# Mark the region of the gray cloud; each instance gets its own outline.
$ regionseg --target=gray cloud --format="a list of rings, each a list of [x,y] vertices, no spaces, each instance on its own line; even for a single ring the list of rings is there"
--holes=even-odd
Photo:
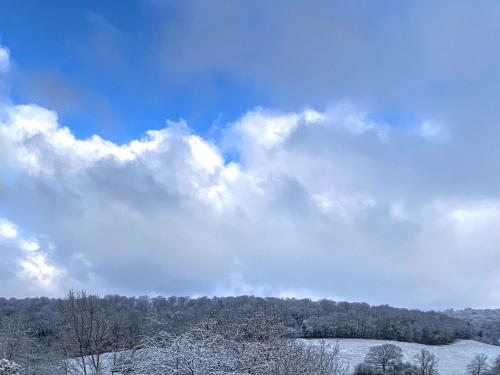
[[[14,78],[14,83],[19,90],[28,102],[34,103],[55,110],[61,115],[73,115],[92,123],[98,124],[100,134],[104,136],[116,133],[120,130],[123,130],[124,124],[120,116],[107,97],[93,92],[88,88],[77,84],[67,79],[60,72],[53,70],[42,70],[28,73],[24,71],[17,71]]]
[[[83,100],[81,90],[74,86],[64,78],[61,74],[54,71],[45,71],[25,76],[21,78],[22,91],[34,102],[47,107],[56,109],[60,112],[65,113],[79,109]]]
[[[384,114],[397,112],[419,118],[423,113],[453,119],[463,117],[463,113],[486,113],[498,120],[494,105],[499,99],[500,70],[498,44],[498,19],[500,7],[489,2],[468,3],[452,1],[440,2],[424,1],[412,4],[391,1],[373,2],[348,2],[317,1],[313,3],[300,1],[254,1],[249,3],[205,2],[168,2],[151,2],[156,10],[160,32],[156,39],[159,65],[170,76],[224,73],[257,89],[268,94],[276,105],[325,105],[336,99],[348,97],[372,107]]]
[[[4,111],[0,139],[11,147],[8,165],[13,174],[9,181],[3,180],[0,206],[7,220],[46,244],[36,251],[43,259],[24,266],[22,249],[13,258],[18,269],[11,281],[13,294],[39,293],[60,294],[69,286],[83,286],[103,292],[183,294],[191,295],[241,293],[327,297],[425,307],[496,305],[500,302],[495,231],[491,229],[500,223],[500,199],[497,189],[463,184],[454,149],[462,142],[452,133],[443,138],[437,124],[404,129],[375,121],[354,107],[340,104],[322,113],[309,110],[293,113],[256,109],[226,127],[224,138],[214,144],[197,136],[184,122],[175,123],[122,146],[95,137],[84,140],[75,138],[69,129],[60,127],[55,114],[37,106],[10,106]],[[485,179],[482,168],[464,170],[469,179]],[[239,161],[227,162],[223,156],[225,148],[237,152]],[[472,155],[471,166],[484,155]],[[37,269],[46,270],[42,277],[37,275]]]

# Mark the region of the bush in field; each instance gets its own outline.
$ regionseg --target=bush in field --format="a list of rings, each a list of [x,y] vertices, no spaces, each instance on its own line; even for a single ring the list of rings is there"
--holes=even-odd
[[[290,375],[342,375],[347,374],[347,366],[339,359],[339,346],[330,346],[323,342],[316,346],[302,343],[287,337],[286,331],[281,323],[260,314],[250,318],[244,318],[224,325],[212,320],[198,324],[185,333],[177,335],[162,333],[147,339],[134,351],[128,367],[131,373],[141,375],[154,375],[167,374],[178,375],[244,374],[277,375],[285,374]]]
[[[19,375],[21,370],[21,366],[13,362],[6,359],[1,359],[0,362],[0,375]]]

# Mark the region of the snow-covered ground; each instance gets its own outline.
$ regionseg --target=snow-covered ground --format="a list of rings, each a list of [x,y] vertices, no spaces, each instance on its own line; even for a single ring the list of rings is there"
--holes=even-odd
[[[101,373],[103,375],[110,375],[113,365],[115,357],[114,353],[104,353],[100,355]],[[74,375],[84,375],[83,366],[79,359],[69,360],[68,366],[69,370],[69,374]],[[87,373],[92,374],[94,373],[92,369],[90,357],[87,357],[86,360]],[[130,351],[126,351],[115,355],[118,359],[123,354],[127,355]]]
[[[351,369],[357,364],[363,361],[366,354],[372,346],[381,345],[385,343],[390,343],[399,346],[403,351],[406,360],[411,360],[413,356],[423,348],[427,349],[434,353],[439,360],[439,369],[441,375],[466,375],[465,367],[476,354],[485,354],[491,360],[500,354],[500,347],[486,344],[470,340],[461,340],[449,345],[439,346],[432,346],[420,344],[382,340],[358,339],[328,339],[327,341],[334,345],[338,341],[341,351],[342,358],[350,363]],[[101,358],[101,362],[103,365],[103,374],[109,374],[113,358],[112,353],[104,353]],[[318,344],[320,340],[313,339],[309,340],[303,339],[299,340],[314,345]],[[80,373],[80,370],[74,373]]]
[[[449,345],[439,346],[432,346],[414,343],[410,343],[380,340],[358,339],[329,339],[328,341],[332,343],[339,342],[343,359],[348,360],[352,369],[355,365],[363,361],[366,354],[372,346],[381,345],[385,343],[390,343],[399,346],[403,351],[406,360],[410,360],[417,353],[424,348],[434,353],[439,360],[439,369],[441,375],[461,375],[466,373],[465,367],[476,354],[486,354],[490,360],[500,354],[500,347],[486,344],[470,340],[461,340]],[[321,340],[302,340],[315,345]]]

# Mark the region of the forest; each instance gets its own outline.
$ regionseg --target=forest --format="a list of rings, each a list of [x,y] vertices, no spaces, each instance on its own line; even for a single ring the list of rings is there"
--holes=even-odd
[[[182,332],[193,324],[207,318],[222,320],[234,319],[234,315],[247,314],[253,312],[264,312],[280,319],[294,337],[311,338],[365,338],[415,342],[434,345],[447,344],[459,339],[470,339],[478,336],[487,337],[489,332],[484,332],[484,327],[471,324],[468,320],[438,312],[430,311],[411,310],[391,307],[387,305],[374,306],[364,303],[337,302],[328,300],[265,298],[251,296],[200,298],[178,297],[128,297],[114,295],[101,297],[93,296],[100,308],[104,309],[110,324],[129,334],[130,345],[134,344],[134,337],[152,333],[155,328],[150,319],[165,322],[165,329],[171,332]],[[0,298],[0,321],[15,321],[22,325],[29,325],[29,331],[32,335],[49,340],[58,335],[58,328],[65,326],[65,306],[67,299],[42,298],[10,299]]]
[[[13,360],[23,366],[26,374],[54,373],[54,369],[44,370],[45,366],[71,358],[92,358],[103,353],[118,353],[163,341],[167,338],[188,336],[193,339],[193,327],[208,329],[211,335],[215,329],[222,338],[233,335],[238,324],[245,326],[243,337],[253,337],[249,332],[257,332],[256,328],[248,329],[249,321],[260,329],[266,324],[265,335],[280,329],[273,337],[300,338],[351,338],[380,339],[413,342],[434,345],[448,344],[456,340],[479,337],[484,340],[488,335],[482,326],[461,317],[439,312],[414,310],[391,307],[387,305],[374,306],[364,303],[337,302],[328,300],[265,298],[251,296],[200,298],[178,297],[128,297],[113,295],[100,297],[81,291],[70,291],[66,298],[57,299],[45,298],[8,299],[0,298],[0,353],[5,360]],[[313,356],[319,354],[306,351],[294,356],[306,355]],[[305,351],[295,345],[293,350]],[[93,363],[98,368],[99,362]]]

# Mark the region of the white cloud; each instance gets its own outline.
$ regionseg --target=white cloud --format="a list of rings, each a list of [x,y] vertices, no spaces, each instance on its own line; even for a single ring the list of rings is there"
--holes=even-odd
[[[422,137],[430,139],[440,140],[444,140],[448,138],[448,137],[447,133],[443,127],[439,125],[435,122],[434,121],[426,120],[421,125],[419,129],[419,132]]]
[[[274,294],[310,294],[373,302],[434,307],[474,305],[499,306],[500,284],[497,228],[500,223],[500,163],[497,98],[500,75],[496,45],[500,29],[500,7],[462,6],[424,2],[410,9],[402,4],[388,23],[385,8],[368,2],[359,8],[327,2],[317,7],[252,5],[263,11],[249,12],[247,7],[181,2],[168,8],[168,27],[159,31],[160,47],[155,49],[168,78],[181,74],[196,84],[217,72],[269,95],[270,101],[292,107],[299,103],[324,103],[331,98],[352,97],[352,102],[339,102],[325,110],[283,111],[261,108],[250,110],[225,128],[223,138],[210,141],[196,134],[185,121],[168,122],[163,129],[148,131],[143,137],[120,145],[96,136],[81,140],[60,123],[56,113],[35,105],[6,105],[0,76],[0,214],[10,220],[0,220],[0,278],[5,294],[60,293],[61,288],[84,286],[104,292],[186,294],[209,294],[219,291]],[[418,127],[376,120],[377,118],[426,118]],[[8,49],[0,45],[0,75],[8,72],[12,64]],[[263,28],[248,28],[253,22],[256,13]],[[377,46],[385,46],[386,53],[379,53]],[[373,20],[360,27],[360,19]],[[478,21],[464,24],[464,17]],[[221,15],[232,27],[220,22]]]
[[[5,220],[0,220],[0,238],[9,239],[15,239],[17,236],[17,228],[11,223],[4,219]]]
[[[477,293],[468,286],[499,288],[497,272],[490,266],[500,261],[494,246],[499,241],[492,228],[500,224],[500,198],[495,187],[500,181],[493,180],[487,185],[474,183],[491,177],[470,158],[465,164],[460,157],[464,152],[454,141],[435,143],[413,130],[373,121],[366,112],[343,105],[319,112],[309,109],[294,114],[256,108],[226,127],[222,140],[209,141],[195,134],[185,122],[168,122],[165,128],[147,132],[145,136],[120,146],[96,136],[79,140],[68,128],[61,126],[55,113],[34,105],[9,106],[0,118],[0,142],[8,152],[4,163],[12,174],[8,183],[0,182],[0,209],[9,220],[0,221],[1,253],[7,256],[0,265],[11,294],[61,294],[65,288],[83,286],[103,292],[185,294],[197,295],[239,291],[274,295],[310,295],[429,307],[500,304],[498,293]],[[224,155],[230,149],[237,155],[231,163],[226,161]]]
[[[27,280],[29,284],[34,283],[36,287],[36,292],[42,291],[46,293],[52,294],[55,292],[61,292],[60,286],[55,283],[60,276],[61,272],[47,261],[46,257],[42,254],[37,254],[35,255],[29,255],[24,258],[19,260],[19,264],[21,268],[19,274],[21,278]]]
[[[10,64],[10,54],[9,50],[5,47],[1,45],[0,46],[0,73],[5,73],[9,70]]]
[[[27,252],[35,252],[39,250],[41,248],[40,247],[39,243],[35,240],[25,240],[23,239],[19,241],[19,248]]]
[[[188,138],[187,141],[191,149],[193,159],[192,160],[195,166],[199,166],[203,169],[211,173],[212,173],[218,168],[222,168],[223,164],[223,161],[221,156],[214,146],[209,144],[205,141],[199,137],[193,135]]]
[[[58,284],[64,272],[50,260],[48,252],[50,245],[46,249],[42,249],[39,241],[35,238],[28,239],[23,237],[19,227],[6,219],[0,219],[0,272],[2,275],[0,279],[5,288],[4,295],[18,295],[23,296],[45,294],[54,294],[62,292],[62,284]]]

